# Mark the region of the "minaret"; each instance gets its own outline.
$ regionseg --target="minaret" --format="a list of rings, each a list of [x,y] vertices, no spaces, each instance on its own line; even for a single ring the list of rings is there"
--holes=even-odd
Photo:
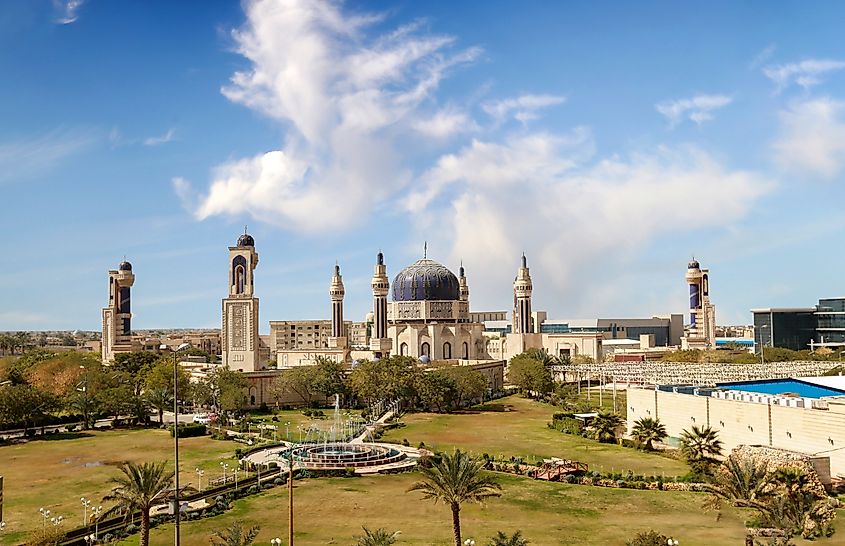
[[[530,334],[534,331],[531,313],[531,298],[533,287],[527,262],[525,255],[523,253],[521,261],[521,266],[518,271],[514,284],[514,300],[513,329],[514,333],[523,334]]]
[[[345,291],[339,266],[336,263],[329,291],[332,307],[331,337],[328,340],[328,348],[346,348],[346,338],[344,330],[343,311],[343,300],[345,295]]]
[[[118,270],[109,270],[109,300],[108,307],[102,309],[102,362],[107,363],[113,360],[115,354],[123,352],[129,352],[133,351],[131,335],[131,289],[135,280],[131,263],[125,260],[119,264]]]
[[[459,270],[459,300],[465,302],[469,300],[469,290],[465,274],[465,270],[461,262]]]
[[[710,302],[709,293],[709,270],[700,268],[699,262],[694,258],[689,262],[685,278],[689,288],[690,300],[690,323],[682,347],[687,348],[710,348],[715,346],[715,306]]]
[[[258,263],[258,258],[253,237],[248,234],[246,230],[239,238],[235,247],[229,247],[229,274],[228,278],[229,290],[228,297],[222,300],[222,316],[221,347],[223,364],[233,370],[248,371],[260,371],[258,330],[259,310],[259,300],[254,295],[254,271]]]
[[[377,262],[374,268],[374,274],[371,283],[373,291],[373,306],[374,322],[370,348],[374,352],[374,356],[381,357],[389,355],[392,345],[387,333],[387,296],[389,289],[389,281],[386,272],[383,255],[380,251],[377,256]]]

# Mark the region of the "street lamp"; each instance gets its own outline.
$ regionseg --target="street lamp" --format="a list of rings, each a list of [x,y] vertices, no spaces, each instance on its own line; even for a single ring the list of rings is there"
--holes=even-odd
[[[467,539],[464,541],[464,545],[467,546],[475,546],[476,544],[477,543],[473,540],[471,539]]]
[[[196,468],[196,472],[198,477],[198,488],[201,493],[202,491],[202,477],[204,474],[204,470],[202,470],[198,468]]]
[[[769,327],[769,325],[765,324],[760,326],[760,345],[761,365],[763,373],[765,374],[765,370],[764,351],[765,345],[763,341],[763,334],[762,330]],[[768,374],[765,375],[768,376]]]
[[[96,540],[96,538],[94,534],[90,534],[85,536],[84,535],[84,540],[85,540],[87,544],[92,545]]]
[[[55,517],[51,518],[51,521],[54,526],[57,526],[61,524],[63,520],[63,516],[60,515]]]
[[[96,541],[98,534],[99,517],[103,509],[104,508],[100,505],[91,509],[95,519],[95,530],[92,538]]]
[[[272,546],[279,546],[282,544],[282,540],[279,538],[272,538],[270,542]]]
[[[679,545],[679,541],[672,538],[669,538],[667,541],[667,546],[677,546]]]
[[[82,496],[80,500],[83,507],[83,526],[88,526],[88,522],[87,511],[91,505],[91,501]]]
[[[227,481],[226,471],[229,467],[228,463],[225,463],[221,462],[219,463],[222,468],[223,472],[223,485],[225,485]]]
[[[44,507],[40,507],[42,508],[39,508],[39,512],[42,516],[43,520],[42,523],[42,527],[46,529],[46,523],[48,518],[50,514],[50,510],[44,508]]]
[[[174,498],[175,532],[174,530],[175,538],[174,546],[180,546],[180,519],[181,515],[179,497],[179,458],[178,435],[178,388],[177,378],[178,365],[177,358],[179,352],[190,347],[189,343],[183,343],[176,348],[173,352],[173,384],[174,442],[175,476]],[[165,344],[160,345],[160,350],[167,350],[168,346]]]
[[[1,532],[5,529],[6,525],[5,521],[0,521],[0,532]]]
[[[285,424],[286,428],[286,437],[287,441],[290,441],[290,422],[286,422]]]
[[[240,468],[236,466],[234,469],[235,487],[236,490],[238,487],[238,477],[240,470]]]

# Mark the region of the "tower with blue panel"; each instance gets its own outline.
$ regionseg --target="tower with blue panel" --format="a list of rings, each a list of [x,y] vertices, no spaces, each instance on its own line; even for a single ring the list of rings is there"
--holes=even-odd
[[[710,302],[709,289],[709,269],[701,269],[699,262],[693,258],[688,264],[686,279],[689,289],[689,323],[686,334],[682,340],[682,348],[687,349],[706,349],[715,347],[715,306]]]
[[[136,280],[130,263],[125,260],[119,264],[118,270],[109,270],[109,299],[108,306],[102,309],[102,361],[107,364],[113,360],[115,354],[137,350],[141,347],[133,347],[131,331],[131,288]]]

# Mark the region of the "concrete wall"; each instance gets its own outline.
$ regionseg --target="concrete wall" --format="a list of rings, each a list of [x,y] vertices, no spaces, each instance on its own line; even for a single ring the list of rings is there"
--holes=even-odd
[[[642,417],[656,417],[665,425],[671,440],[679,438],[682,431],[694,425],[711,427],[717,430],[727,453],[739,445],[764,445],[811,455],[821,459],[814,463],[817,468],[824,469],[826,462],[822,459],[829,458],[830,473],[834,476],[845,475],[845,401],[830,400],[826,409],[798,408],[664,392],[651,389],[628,389],[627,394],[629,435],[635,421]]]

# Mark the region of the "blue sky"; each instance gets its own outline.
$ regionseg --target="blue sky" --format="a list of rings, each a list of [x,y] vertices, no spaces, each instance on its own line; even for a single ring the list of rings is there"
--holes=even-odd
[[[844,7],[837,3],[714,2],[695,6],[673,2],[334,2],[295,0],[202,3],[11,0],[0,4],[0,175],[3,270],[0,274],[0,329],[98,329],[110,270],[126,255],[136,272],[133,307],[136,328],[219,326],[220,300],[226,293],[227,250],[247,223],[261,258],[256,274],[263,332],[269,320],[329,317],[328,285],[335,259],[341,264],[347,291],[347,317],[359,321],[371,305],[369,284],[375,253],[384,250],[390,276],[421,256],[425,240],[431,257],[454,269],[464,260],[474,310],[509,309],[518,256],[525,251],[535,280],[535,306],[556,318],[622,317],[685,312],[684,267],[693,253],[709,269],[719,324],[748,323],[751,307],[812,305],[820,297],[841,295],[843,173],[845,169],[845,56],[840,37]]]

